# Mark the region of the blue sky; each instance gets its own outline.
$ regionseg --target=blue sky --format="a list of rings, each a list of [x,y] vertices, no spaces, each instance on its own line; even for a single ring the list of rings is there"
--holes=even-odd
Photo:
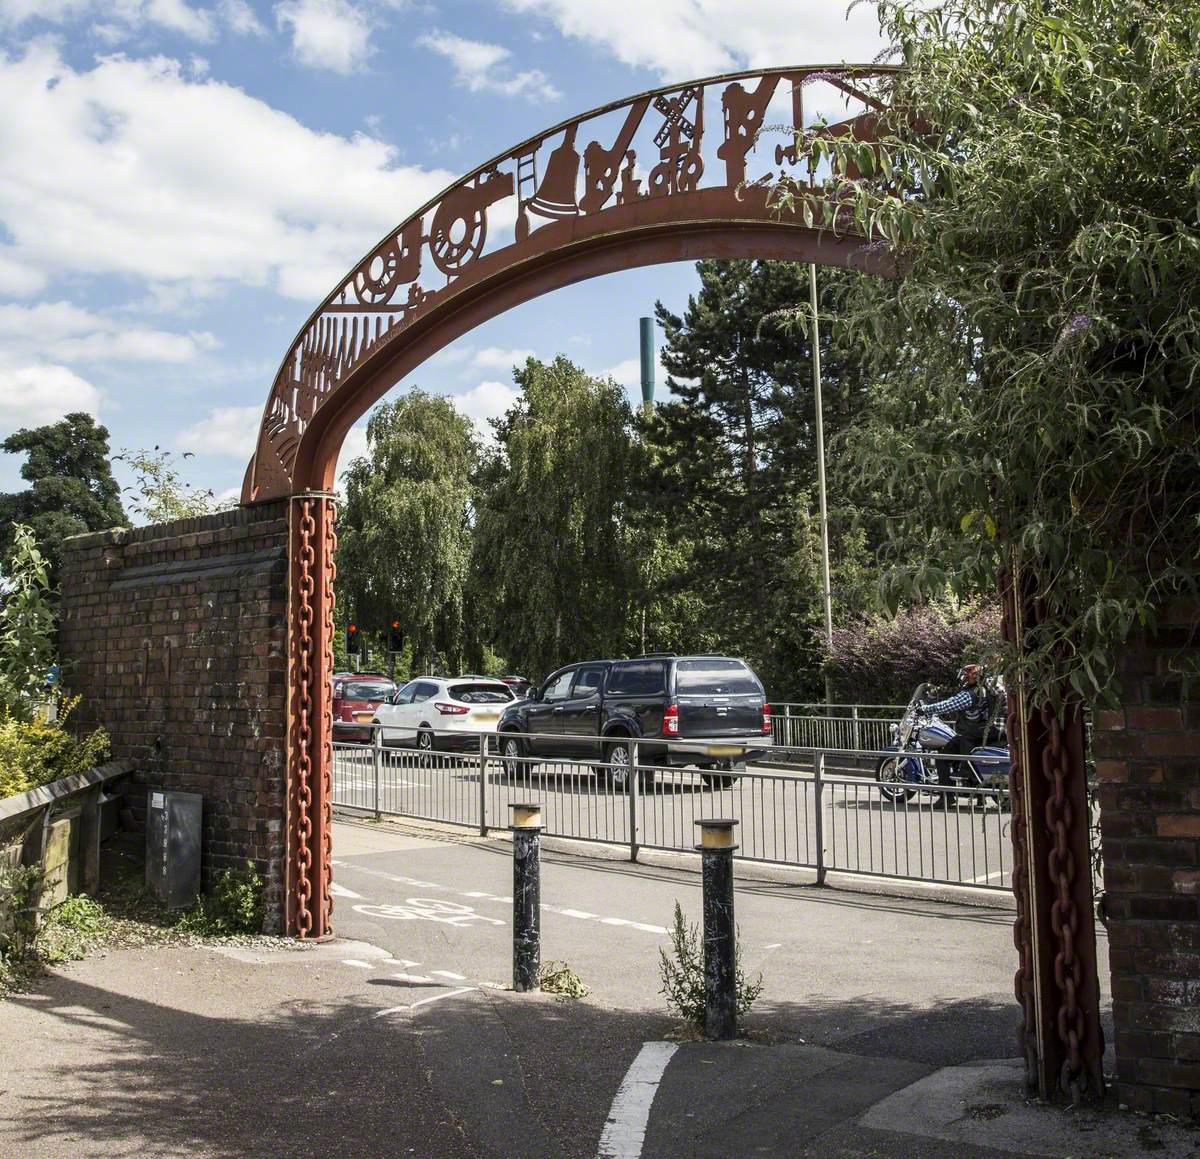
[[[369,247],[451,179],[562,118],[653,85],[742,67],[871,60],[882,46],[870,3],[846,15],[846,0],[492,0],[486,3],[404,0],[0,0],[0,436],[82,409],[108,425],[114,449],[158,446],[196,454],[185,467],[190,481],[223,494],[237,489],[253,446],[259,415],[280,359],[311,310]],[[461,339],[397,386],[444,392],[481,425],[512,401],[511,366],[529,353],[548,358],[561,351],[592,372],[611,373],[636,396],[637,320],[658,298],[681,310],[696,279],[689,264],[616,274],[566,289],[507,313]],[[19,457],[0,454],[0,490],[19,486]],[[359,427],[343,451],[343,463],[364,445]]]

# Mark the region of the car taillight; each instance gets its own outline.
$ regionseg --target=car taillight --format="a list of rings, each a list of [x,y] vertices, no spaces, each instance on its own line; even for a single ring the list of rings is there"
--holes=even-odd
[[[340,719],[347,721],[353,720],[354,718],[353,712],[349,705],[346,704],[342,704],[339,711]]]
[[[771,707],[769,703],[764,703],[763,710],[763,715],[762,732],[765,734],[771,734],[772,730],[772,720]]]
[[[468,706],[451,704],[443,702],[435,702],[434,706],[441,715],[462,715],[467,713],[471,710]]]
[[[663,734],[667,736],[679,736],[679,710],[677,705],[673,704],[667,707],[664,713],[663,722]]]

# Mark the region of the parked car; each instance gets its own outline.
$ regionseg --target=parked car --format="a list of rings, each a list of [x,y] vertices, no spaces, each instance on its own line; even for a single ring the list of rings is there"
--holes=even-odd
[[[503,710],[514,700],[511,690],[501,681],[484,677],[467,676],[454,678],[422,677],[413,680],[398,690],[390,700],[376,709],[374,719],[382,728],[381,743],[386,746],[413,746],[424,752],[436,750],[471,750],[477,747],[479,733],[495,732]]]
[[[376,709],[395,694],[396,684],[381,673],[343,673],[333,675],[333,736],[335,740],[370,743],[372,739],[372,723]]]
[[[627,784],[631,739],[639,739],[639,763],[698,768],[709,785],[732,784],[744,762],[771,746],[771,711],[760,680],[742,660],[719,656],[647,655],[628,660],[604,660],[575,663],[553,672],[529,698],[508,706],[499,722],[500,746],[508,775],[516,775],[530,757],[600,760],[616,785]],[[670,740],[702,742],[701,749],[681,750],[659,742]],[[641,783],[652,784],[653,773],[641,770]],[[544,734],[538,739],[526,740],[519,733]]]
[[[511,688],[516,698],[521,699],[528,696],[532,687],[532,682],[522,676],[514,674],[510,674],[500,678],[503,682]]]

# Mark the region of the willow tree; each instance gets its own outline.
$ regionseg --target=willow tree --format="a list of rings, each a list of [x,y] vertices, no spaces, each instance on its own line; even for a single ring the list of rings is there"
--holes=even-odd
[[[634,448],[631,410],[623,390],[611,381],[590,377],[561,355],[548,365],[532,358],[514,374],[523,395],[496,426],[496,446],[483,469],[476,528],[479,605],[489,620],[492,646],[518,670],[535,677],[571,660],[622,654],[628,643],[627,626],[634,546],[627,544],[626,502]]]
[[[1114,0],[954,0],[882,0],[879,15],[908,67],[879,83],[888,109],[873,127],[879,142],[812,140],[845,219],[821,224],[842,229],[848,220],[892,254],[895,281],[862,282],[854,313],[862,336],[887,364],[871,410],[854,435],[854,468],[893,502],[891,532],[897,543],[923,545],[923,563],[887,575],[893,598],[949,583],[969,591],[994,582],[1002,566],[1015,562],[1035,584],[1045,615],[1023,664],[1036,694],[1052,697],[1065,686],[1092,700],[1115,694],[1115,653],[1131,630],[1152,624],[1163,601],[1196,587],[1196,546],[1200,507],[1200,393],[1195,382],[1200,354],[1200,167],[1194,114],[1200,103],[1200,28],[1194,3]],[[778,200],[819,214],[803,187],[783,185]]]
[[[356,618],[365,633],[380,635],[397,618],[418,672],[431,666],[459,670],[464,659],[464,597],[471,554],[472,473],[477,463],[478,445],[471,422],[456,411],[450,401],[415,390],[394,402],[376,407],[367,423],[367,456],[355,460],[346,472],[346,502],[339,522],[338,597],[341,611]]]

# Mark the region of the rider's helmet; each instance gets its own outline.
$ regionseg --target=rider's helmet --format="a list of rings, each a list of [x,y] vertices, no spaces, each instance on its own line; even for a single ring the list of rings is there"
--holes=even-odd
[[[978,683],[981,675],[981,666],[977,664],[966,664],[958,670],[957,676],[960,687],[965,688],[973,686]]]

